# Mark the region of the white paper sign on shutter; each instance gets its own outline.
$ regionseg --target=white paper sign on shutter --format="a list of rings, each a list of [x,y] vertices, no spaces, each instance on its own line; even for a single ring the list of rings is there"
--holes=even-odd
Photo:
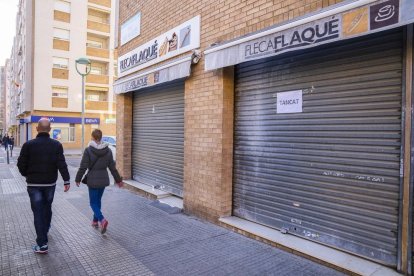
[[[277,112],[278,114],[283,113],[302,113],[302,90],[299,90],[295,91],[283,92],[277,93]]]

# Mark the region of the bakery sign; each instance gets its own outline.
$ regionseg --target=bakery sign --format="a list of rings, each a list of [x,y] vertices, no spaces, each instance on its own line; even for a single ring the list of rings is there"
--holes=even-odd
[[[275,35],[271,35],[258,40],[245,43],[240,46],[243,52],[239,53],[242,55],[241,59],[246,60],[252,59],[263,56],[272,55],[276,53],[293,50],[297,48],[303,48],[310,45],[337,39],[340,33],[340,23],[341,25],[340,17],[333,16],[319,21],[304,25],[294,29],[290,29]]]
[[[234,65],[248,61],[275,56],[286,52],[303,49],[350,38],[367,35],[373,33],[410,24],[414,22],[414,0],[358,0],[354,1],[349,1],[324,9],[317,13],[305,16],[278,26],[245,36],[213,47],[205,51],[205,70],[212,70]]]
[[[200,47],[200,16],[197,16],[189,20],[161,35],[151,40],[128,53],[118,58],[118,75],[121,77],[140,70],[160,62]]]

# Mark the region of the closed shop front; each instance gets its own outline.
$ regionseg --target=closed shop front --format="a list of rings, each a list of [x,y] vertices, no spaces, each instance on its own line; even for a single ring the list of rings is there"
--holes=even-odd
[[[128,124],[120,125],[119,122],[126,123],[117,119],[117,130],[118,140],[123,139],[120,143],[119,151],[124,153],[124,157],[128,156],[128,163],[124,175],[131,176],[133,185],[141,187],[146,185],[152,187],[152,192],[158,189],[183,198],[184,166],[184,102],[185,81],[191,74],[191,65],[197,63],[200,58],[200,54],[197,50],[200,46],[200,16],[198,15],[161,33],[153,33],[127,52],[122,53],[118,61],[119,79],[115,82],[114,89],[115,93],[120,94],[128,93],[128,112],[123,118],[131,117],[132,125],[128,118]],[[119,133],[128,132],[125,138],[119,137]],[[124,37],[126,41],[132,38]],[[127,24],[123,28],[129,28]],[[121,32],[121,36],[126,34]]]
[[[397,265],[400,180],[401,133],[403,62],[403,33],[401,28],[364,37],[317,47],[271,58],[244,63],[236,66],[234,165],[234,192],[233,197],[234,215],[369,258],[390,265]],[[299,93],[302,99],[283,100],[281,92]],[[302,110],[295,110],[299,105]]]
[[[220,2],[219,16],[211,18],[210,5],[202,3],[196,7],[183,5],[178,11],[173,4],[166,18],[148,17],[154,6],[120,6],[124,13],[122,22],[129,20],[134,11],[142,13],[146,25],[165,26],[154,31],[147,30],[119,50],[118,77],[113,90],[118,94],[117,109],[123,112],[117,115],[118,165],[128,184],[147,193],[158,188],[182,198],[183,212],[214,222],[266,243],[290,249],[337,267],[337,254],[377,266],[383,264],[405,273],[411,271],[411,205],[412,191],[411,172],[412,70],[412,44],[414,16],[412,0],[345,0],[333,2],[320,1],[315,9],[308,3],[279,2],[287,9],[279,9],[270,1],[258,3],[251,10],[245,2],[227,9],[227,1]],[[190,8],[186,22],[176,22],[183,10]],[[361,270],[348,269],[356,274],[367,266],[361,265]],[[340,263],[341,268],[351,262]]]
[[[179,196],[183,196],[184,144],[184,81],[141,90],[134,92],[133,101],[133,127],[132,150],[132,170],[133,178],[142,183],[150,185]]]

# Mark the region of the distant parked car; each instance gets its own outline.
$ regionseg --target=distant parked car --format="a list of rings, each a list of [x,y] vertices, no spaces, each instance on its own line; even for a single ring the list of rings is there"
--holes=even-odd
[[[114,159],[116,159],[116,137],[114,136],[102,136],[102,140],[103,142],[107,142],[109,144],[109,148],[110,148],[113,154]]]

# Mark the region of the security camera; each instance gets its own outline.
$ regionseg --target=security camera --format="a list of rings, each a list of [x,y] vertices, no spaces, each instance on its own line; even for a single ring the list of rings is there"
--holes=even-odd
[[[192,64],[197,64],[200,60],[202,58],[202,54],[199,50],[195,50],[194,52],[193,50],[192,59],[191,57]]]

